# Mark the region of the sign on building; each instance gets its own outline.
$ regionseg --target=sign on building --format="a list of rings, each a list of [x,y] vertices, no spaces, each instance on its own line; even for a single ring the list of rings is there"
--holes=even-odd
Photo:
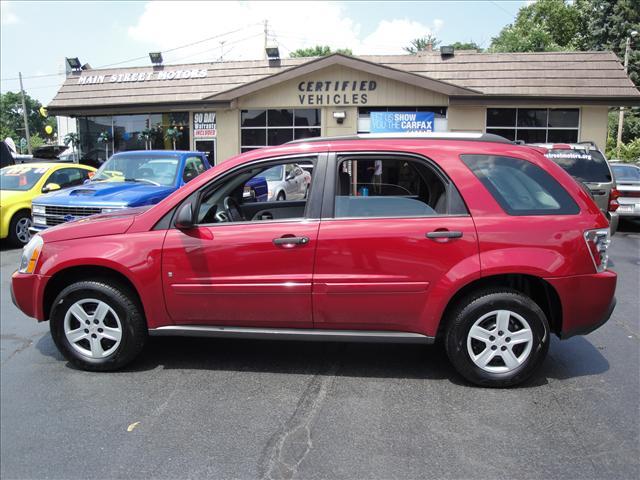
[[[434,132],[434,118],[435,116],[433,112],[371,112],[371,118],[370,133],[388,133],[411,132]]]
[[[216,116],[215,112],[194,112],[193,131],[193,135],[194,139],[211,138],[215,138],[217,133],[216,130]]]

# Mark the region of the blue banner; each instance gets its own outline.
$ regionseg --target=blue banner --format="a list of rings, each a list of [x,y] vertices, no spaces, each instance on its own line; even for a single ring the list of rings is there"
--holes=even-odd
[[[410,132],[434,132],[434,112],[370,112],[370,118],[371,122],[370,127],[370,133],[387,133]]]

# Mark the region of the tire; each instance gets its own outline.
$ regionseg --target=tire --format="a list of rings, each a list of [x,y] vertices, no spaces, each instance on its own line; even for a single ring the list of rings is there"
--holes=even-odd
[[[528,297],[514,290],[504,289],[488,289],[464,298],[454,309],[448,319],[445,341],[447,354],[455,369],[467,380],[477,385],[487,387],[507,387],[519,384],[528,379],[542,363],[548,351],[550,339],[550,332],[546,316],[539,306]]]
[[[282,201],[286,200],[286,196],[284,192],[280,191],[277,196],[276,201]]]
[[[71,364],[80,369],[90,371],[113,371],[121,368],[130,362],[140,353],[147,339],[148,330],[141,306],[129,289],[117,284],[108,285],[100,281],[81,281],[66,287],[58,296],[54,302],[50,318],[50,331],[57,348]]]
[[[8,239],[9,243],[16,247],[21,247],[27,244],[31,237],[28,229],[32,226],[31,212],[27,210],[23,210],[14,214],[10,221]]]

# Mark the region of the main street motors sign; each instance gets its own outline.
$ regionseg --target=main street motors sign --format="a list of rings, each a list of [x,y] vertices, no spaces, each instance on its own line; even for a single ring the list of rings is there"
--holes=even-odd
[[[192,69],[190,70],[163,70],[147,72],[137,72],[123,73],[108,75],[83,75],[78,80],[79,85],[114,83],[145,82],[155,80],[178,80],[203,78],[207,77],[208,70],[204,69]]]
[[[362,105],[367,104],[369,93],[375,91],[377,87],[376,81],[372,80],[319,80],[315,81],[300,81],[297,86],[299,105],[314,105],[318,106],[327,105]]]

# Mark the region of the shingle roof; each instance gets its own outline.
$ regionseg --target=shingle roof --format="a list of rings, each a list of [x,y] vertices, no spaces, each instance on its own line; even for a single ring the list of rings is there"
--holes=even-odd
[[[408,73],[460,87],[458,94],[485,97],[513,96],[529,98],[569,97],[582,99],[605,98],[614,105],[619,101],[640,100],[640,93],[626,75],[618,58],[611,52],[501,53],[479,53],[459,50],[453,57],[443,58],[436,52],[413,55],[364,56],[351,58],[356,65],[358,60],[387,67],[388,72]],[[52,112],[80,110],[85,108],[201,102],[205,99],[215,100],[216,95],[312,62],[320,62],[317,58],[282,59],[278,66],[264,60],[223,62],[164,66],[165,71],[207,69],[207,77],[176,80],[150,80],[142,82],[79,84],[79,78],[104,75],[107,79],[112,75],[155,72],[154,66],[84,71],[79,75],[68,77],[48,107]],[[346,58],[339,54],[329,58]]]

